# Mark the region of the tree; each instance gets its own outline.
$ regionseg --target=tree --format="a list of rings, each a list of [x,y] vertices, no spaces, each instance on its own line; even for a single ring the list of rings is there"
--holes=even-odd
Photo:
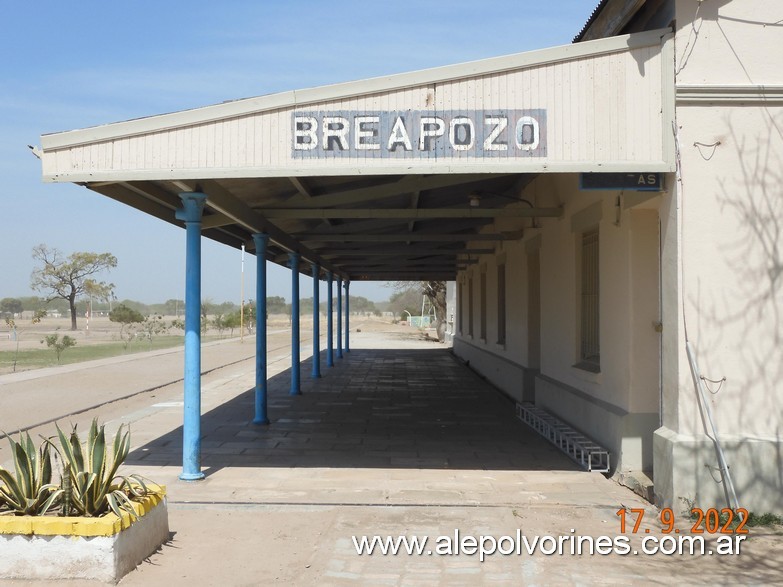
[[[213,319],[208,323],[218,331],[219,337],[222,337],[222,333],[227,327],[225,323],[225,318],[223,314],[219,312],[217,312],[213,315]]]
[[[288,305],[283,297],[279,296],[268,296],[267,299],[267,314],[285,314],[289,313]]]
[[[179,318],[180,314],[184,314],[184,309],[185,305],[183,300],[175,299],[168,299],[165,303],[165,310],[167,315],[171,316],[175,316],[175,318]]]
[[[214,304],[210,298],[206,298],[201,301],[200,311],[201,319],[201,333],[206,334],[210,325],[208,318],[209,314],[212,310]]]
[[[411,286],[415,286],[415,290],[421,295],[426,296],[433,305],[435,312],[435,328],[440,342],[445,341],[446,319],[446,281],[430,281],[412,282],[399,281],[388,284],[397,290],[399,294],[411,291]],[[389,301],[393,303],[396,301],[393,294]]]
[[[123,305],[140,313],[143,315],[149,314],[151,312],[148,305],[137,301],[128,299],[120,300],[120,304]]]
[[[447,302],[446,304],[446,281],[425,281],[421,283],[423,294],[429,299],[433,306],[435,311],[435,327],[439,341],[444,343],[445,339]]]
[[[222,327],[230,330],[230,336],[233,337],[233,330],[240,326],[240,312],[235,312],[225,316],[222,321]]]
[[[170,327],[164,322],[162,315],[149,315],[144,318],[139,329],[141,334],[148,339],[150,349],[151,349],[153,337],[167,333]]]
[[[22,300],[15,298],[3,298],[0,302],[0,314],[4,315],[8,315],[12,318],[17,314],[21,314],[24,310]]]
[[[406,311],[412,315],[418,315],[421,311],[421,299],[422,293],[417,282],[394,282],[389,285],[397,290],[390,296],[389,305],[389,309],[396,315],[407,320]]]
[[[45,337],[45,339],[40,341],[42,343],[46,343],[48,347],[53,349],[56,353],[58,365],[60,362],[60,357],[63,351],[77,344],[76,340],[66,334],[60,339],[58,334],[53,334]]]
[[[5,321],[8,327],[12,330],[15,342],[16,342],[15,351],[13,362],[13,372],[15,372],[18,360],[19,349],[19,345],[21,334],[18,329],[16,322],[13,318],[6,316]],[[31,320],[31,324],[38,324],[46,314],[46,310],[39,309],[35,311],[34,315]]]
[[[117,258],[109,253],[76,252],[66,257],[58,250],[41,244],[33,248],[32,258],[43,265],[34,270],[31,276],[31,286],[33,290],[47,292],[48,296],[46,302],[59,298],[67,301],[70,309],[71,317],[71,330],[77,330],[76,313],[76,298],[82,295],[88,295],[104,301],[113,295],[114,284],[97,281],[93,276],[117,266]]]
[[[139,312],[123,304],[121,304],[114,308],[109,314],[110,321],[121,324],[120,333],[120,338],[125,340],[124,333],[124,329],[134,324],[140,324],[145,320],[144,316]]]

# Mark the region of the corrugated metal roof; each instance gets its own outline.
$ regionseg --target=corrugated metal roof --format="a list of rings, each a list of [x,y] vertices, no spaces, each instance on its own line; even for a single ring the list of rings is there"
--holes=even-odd
[[[587,21],[578,34],[574,37],[573,42],[575,43],[579,42],[602,10],[608,4],[609,0],[601,0],[597,7],[593,11],[591,15]]]

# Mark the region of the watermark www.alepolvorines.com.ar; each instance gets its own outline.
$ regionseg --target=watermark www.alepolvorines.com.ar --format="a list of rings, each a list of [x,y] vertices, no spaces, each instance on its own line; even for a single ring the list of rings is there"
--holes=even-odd
[[[493,536],[462,534],[457,528],[452,535],[440,535],[432,542],[428,536],[406,535],[351,536],[357,555],[364,556],[372,555],[391,556],[403,555],[418,556],[433,556],[478,555],[481,563],[489,556],[556,555],[584,556],[589,555],[684,555],[739,555],[742,541],[747,537],[743,535],[721,535],[712,543],[699,535],[684,535],[642,536],[632,542],[631,537],[625,535],[592,537],[576,534],[572,528],[569,535],[525,536],[519,528],[514,535]]]

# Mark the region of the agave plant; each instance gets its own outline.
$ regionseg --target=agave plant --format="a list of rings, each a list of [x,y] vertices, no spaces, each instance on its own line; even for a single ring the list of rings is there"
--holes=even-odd
[[[5,510],[16,515],[43,515],[57,503],[63,492],[56,484],[51,483],[52,469],[49,446],[44,442],[37,451],[28,433],[24,433],[17,442],[9,437],[15,468],[15,475],[0,466],[0,513]]]
[[[136,515],[132,505],[132,497],[142,497],[152,492],[140,475],[117,476],[117,470],[127,457],[130,449],[130,432],[121,425],[114,439],[111,448],[107,446],[104,425],[98,427],[97,420],[93,420],[88,433],[86,444],[82,444],[75,425],[69,437],[57,426],[60,446],[55,448],[63,462],[62,507],[64,515],[99,516],[111,511],[120,516],[124,511],[135,519]]]

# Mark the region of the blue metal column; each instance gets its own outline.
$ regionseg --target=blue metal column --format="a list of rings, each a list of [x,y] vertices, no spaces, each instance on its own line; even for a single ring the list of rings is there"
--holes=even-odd
[[[346,353],[350,352],[349,343],[350,320],[349,319],[350,312],[349,295],[349,289],[350,283],[347,279],[345,282],[345,351]]]
[[[299,253],[291,252],[289,256],[292,279],[292,349],[291,384],[290,395],[301,395],[300,378],[300,317],[299,313],[300,309],[299,276],[299,263],[300,257]]]
[[[183,471],[178,478],[188,481],[204,479],[204,474],[201,470],[201,431],[200,427],[201,405],[201,350],[200,346],[201,334],[200,324],[201,290],[201,219],[207,195],[196,192],[187,192],[179,194],[184,206],[176,212],[177,219],[185,221],[186,233],[185,354],[184,377],[183,453]]]
[[[342,295],[341,291],[342,285],[342,278],[338,276],[336,281],[337,297],[337,317],[336,315],[337,330],[336,343],[337,355],[338,359],[343,357],[342,346]]]
[[[320,280],[320,267],[318,263],[312,263],[313,287],[313,346],[312,369],[312,378],[321,378],[320,365],[320,310],[319,306],[320,302],[319,298]]]
[[[252,234],[254,240],[257,269],[256,300],[256,372],[255,399],[255,413],[254,424],[263,425],[269,424],[267,408],[267,299],[266,253],[269,236],[263,233]]]
[[[333,308],[332,281],[333,277],[330,270],[327,274],[327,353],[327,367],[334,367],[333,348]]]

